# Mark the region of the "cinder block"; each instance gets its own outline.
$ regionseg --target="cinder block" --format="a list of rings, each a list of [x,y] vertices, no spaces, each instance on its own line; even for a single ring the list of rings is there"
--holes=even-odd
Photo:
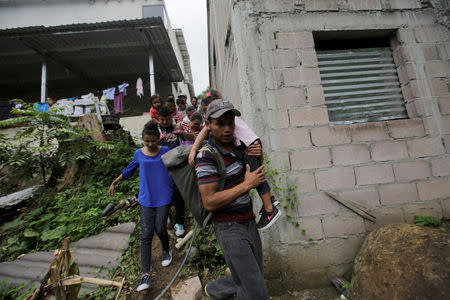
[[[415,43],[415,38],[413,30],[412,30],[408,28],[398,28],[396,32],[396,36],[399,42],[405,44]]]
[[[338,202],[329,197],[324,193],[319,193],[312,195],[306,195],[300,198],[300,204],[298,208],[299,215],[303,217],[306,216],[314,216],[333,213],[337,212],[340,208]]]
[[[290,120],[291,126],[311,126],[324,125],[329,123],[327,107],[306,107],[304,108],[296,108],[290,110]]]
[[[291,164],[293,170],[301,170],[321,168],[331,167],[331,160],[329,150],[328,148],[318,148],[316,149],[297,151],[291,153]]]
[[[446,200],[441,200],[442,213],[444,218],[449,219],[450,219],[450,199],[444,199]]]
[[[416,39],[417,43],[441,42],[448,40],[448,38],[442,28],[438,26],[429,27],[425,27],[421,26],[422,27],[418,27],[414,28],[414,32]]]
[[[449,94],[449,92],[448,87],[446,82],[446,78],[432,78],[431,81],[431,92],[432,96],[448,96]]]
[[[311,129],[311,136],[313,145],[318,146],[333,145],[346,144],[350,143],[351,140],[348,128],[348,126],[328,126],[324,127],[317,127]]]
[[[421,137],[425,135],[425,131],[423,125],[422,119],[418,118],[413,119],[404,119],[387,121],[387,123],[391,137],[396,139],[398,138],[417,137]]]
[[[438,219],[442,219],[442,210],[439,202],[437,201],[429,201],[431,202],[424,203],[410,204],[403,207],[405,219],[405,221],[409,223],[413,223],[414,221],[414,216],[432,216]]]
[[[381,164],[379,165],[374,165],[358,167],[355,168],[355,172],[358,185],[377,184],[382,183],[390,183],[394,181],[394,176],[391,164]]]
[[[436,46],[434,45],[423,45],[421,48],[423,52],[425,61],[436,60],[440,60],[441,58],[441,57]]]
[[[275,68],[280,68],[295,67],[300,65],[300,60],[299,58],[296,50],[288,49],[274,49],[271,54],[271,58],[272,66]]]
[[[306,12],[307,11],[338,11],[338,7],[337,2],[336,0],[306,0],[305,5]]]
[[[403,97],[406,102],[410,101],[414,99],[412,95],[411,89],[409,83],[405,84],[402,84],[401,89],[402,89],[402,93]]]
[[[450,134],[450,116],[442,116],[440,120],[440,133],[443,134]]]
[[[293,174],[289,176],[290,181],[291,183],[296,185],[298,189],[295,191],[299,194],[312,192],[316,192],[316,188],[315,177],[313,173],[293,173]]]
[[[316,86],[309,86],[306,88],[307,92],[307,96],[308,102],[311,106],[317,106],[324,105],[325,103],[325,101],[323,87],[320,85]]]
[[[409,102],[405,104],[405,105],[407,112],[407,113],[410,118],[414,118],[418,117],[418,114],[416,110],[415,105],[413,102]]]
[[[276,2],[270,1],[258,1],[259,3],[257,4],[261,4],[260,8],[261,12],[272,13],[278,13],[289,12],[294,10],[294,4],[292,0],[280,0]]]
[[[425,179],[430,177],[431,173],[429,164],[427,161],[419,160],[414,161],[396,163],[393,167],[396,180],[401,182],[404,181],[408,181],[420,179]]]
[[[345,145],[343,146],[338,146],[331,148],[332,152],[333,164],[337,166],[340,165],[348,165],[366,163],[370,161],[370,154],[368,150],[367,145]]]
[[[410,9],[421,8],[421,4],[419,0],[390,0],[390,3],[391,9]]]
[[[422,98],[414,100],[415,110],[416,108],[417,114],[417,115],[422,117],[426,116],[430,116],[432,115],[434,110],[434,106],[437,105],[436,101],[432,98],[428,98],[422,97]],[[425,130],[426,132],[426,127]]]
[[[433,156],[439,155],[445,153],[444,147],[440,138],[421,138],[407,141],[408,147],[410,152],[410,156],[416,158],[424,157]]]
[[[372,159],[375,161],[401,160],[402,159],[408,158],[408,152],[406,147],[406,143],[403,141],[388,141],[386,142],[381,142],[375,143],[372,147]]]
[[[419,200],[417,191],[415,183],[397,183],[395,184],[381,185],[379,189],[380,189],[380,199],[382,205],[391,205],[412,202],[416,202]]]
[[[280,237],[281,243],[287,244],[296,243],[300,241],[306,241],[310,238],[316,240],[320,240],[324,238],[321,219],[320,217],[303,217],[298,220],[299,226],[297,227],[292,225],[287,222],[282,222],[280,225]]]
[[[444,61],[427,61],[425,64],[425,70],[427,74],[431,77],[445,77],[447,76],[448,64],[443,62]]]
[[[450,114],[450,97],[441,97],[439,100],[439,109],[442,115],[446,115]]]
[[[450,135],[446,135],[442,137],[444,138],[443,139],[445,147],[447,153],[450,153]]]
[[[338,194],[345,199],[349,200],[366,207],[372,209],[380,206],[379,195],[377,190],[375,186],[369,186],[362,188],[339,192]]]
[[[306,104],[306,100],[305,93],[303,88],[297,88],[289,87],[287,88],[283,88],[269,92],[273,95],[274,100],[277,104],[277,108],[287,108],[299,106],[302,106]]]
[[[381,10],[382,8],[380,0],[347,0],[349,7],[349,9],[354,10]]]
[[[287,150],[288,149],[294,149],[312,146],[310,138],[309,130],[305,128],[289,128],[280,130],[281,149]]]
[[[277,127],[280,128],[285,128],[289,127],[289,123],[288,110],[286,109],[280,109],[276,111],[276,116],[277,120],[276,123],[271,123],[273,124],[277,124]]]
[[[307,67],[317,67],[318,65],[317,54],[315,50],[316,49],[305,49],[301,50],[301,62],[302,66]]]
[[[299,68],[288,68],[286,69],[282,69],[281,72],[282,80],[282,84],[286,87],[298,87],[305,84],[303,81],[303,71]]]
[[[401,223],[405,222],[403,211],[400,207],[383,207],[381,208],[375,209],[370,212],[375,215],[376,219],[376,222],[374,223],[370,221],[365,221],[367,231],[372,231],[383,226],[387,224],[397,223]]]
[[[289,271],[290,277],[296,276],[294,283],[295,287],[299,285],[299,281],[307,280],[313,277],[315,282],[317,279],[318,273],[317,266],[323,266],[340,265],[340,264],[353,262],[359,250],[361,245],[364,240],[364,235],[358,236],[351,236],[344,238],[327,239],[314,243],[305,245],[303,244],[293,244],[283,248],[281,254],[276,262],[279,265],[287,266],[288,270],[292,266],[296,266],[296,269],[302,270],[301,274],[294,274],[293,270]],[[323,273],[323,281],[321,286],[326,285],[329,280],[329,275],[326,274],[322,268],[319,272]],[[315,270],[317,271],[311,274],[311,270]]]
[[[353,235],[365,232],[365,228],[363,220],[359,215],[350,211],[342,211],[335,215],[331,215],[323,217],[323,225],[325,236],[330,238],[335,237],[340,237],[344,236]]]
[[[385,122],[371,122],[369,123],[363,123],[355,124],[351,125],[352,142],[371,141],[377,141],[384,140],[389,138],[387,127]]]
[[[449,198],[450,196],[450,183],[449,178],[441,178],[439,179],[435,179],[426,181],[418,182],[417,185],[419,196],[421,201],[427,201],[436,199]]]
[[[444,176],[450,176],[450,158],[447,154],[446,156],[438,158],[432,159],[431,164],[432,162],[432,172],[433,176],[439,177]]]
[[[260,44],[261,50],[269,50],[274,49],[276,48],[276,44],[275,39],[274,32],[264,32],[259,36],[261,37]]]
[[[412,79],[414,80],[410,80],[409,85],[412,97],[415,98],[419,98],[422,96],[423,90],[423,89],[426,85],[424,80],[422,79]]]
[[[353,168],[334,168],[322,171],[317,171],[315,174],[317,186],[319,190],[336,190],[348,188],[353,188],[355,185],[355,177]]]
[[[282,49],[285,48],[289,49],[306,48],[314,48],[314,41],[312,32],[304,31],[302,32],[280,32],[276,33],[276,41],[278,48]]]
[[[290,164],[289,153],[277,151],[274,151],[269,154],[271,161],[271,165],[273,169],[277,169],[281,172],[287,172],[291,170]]]
[[[321,83],[319,68],[315,67],[313,68],[303,68],[302,71],[302,85],[316,85]]]

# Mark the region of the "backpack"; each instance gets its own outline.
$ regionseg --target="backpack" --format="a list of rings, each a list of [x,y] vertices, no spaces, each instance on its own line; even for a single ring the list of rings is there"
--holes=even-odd
[[[168,170],[184,201],[186,206],[191,212],[196,221],[200,226],[205,227],[208,223],[212,215],[212,213],[205,210],[198,187],[196,171],[188,163],[188,158],[192,145],[181,145],[169,151],[162,156],[162,161]],[[226,176],[225,164],[221,155],[216,148],[207,144],[207,145],[201,148],[200,151],[210,151],[215,157],[218,164],[217,168],[219,175],[219,191],[223,190],[224,188]]]

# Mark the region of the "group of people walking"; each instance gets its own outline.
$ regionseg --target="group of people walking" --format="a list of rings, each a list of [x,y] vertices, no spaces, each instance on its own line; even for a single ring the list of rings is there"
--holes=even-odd
[[[190,107],[186,105],[186,96],[180,95],[177,100],[170,96],[163,102],[159,95],[151,96],[150,121],[145,125],[142,134],[144,146],[136,151],[131,162],[110,185],[109,194],[113,197],[115,185],[119,182],[132,176],[135,171],[139,168],[139,201],[140,207],[142,280],[137,290],[141,291],[150,287],[151,242],[155,231],[161,242],[162,250],[162,266],[170,265],[172,258],[167,227],[170,205],[175,204],[175,235],[180,236],[184,235],[184,222],[185,208],[184,201],[162,161],[161,156],[172,149],[181,145],[193,144],[189,157],[189,164],[196,170],[199,189],[205,209],[212,212],[212,223],[226,262],[232,274],[209,283],[205,286],[205,293],[212,299],[226,299],[237,294],[238,299],[269,299],[264,281],[262,261],[262,249],[258,230],[268,229],[282,214],[277,208],[278,201],[272,196],[269,185],[266,181],[264,168],[261,164],[263,156],[260,140],[240,117],[240,113],[229,101],[223,100],[219,92],[212,90],[199,106],[196,96],[192,98]],[[223,159],[225,166],[225,182],[223,190],[219,190],[219,177],[217,161],[210,151],[205,150],[204,144],[215,148]],[[249,191],[256,188],[263,203],[258,223],[256,223]]]

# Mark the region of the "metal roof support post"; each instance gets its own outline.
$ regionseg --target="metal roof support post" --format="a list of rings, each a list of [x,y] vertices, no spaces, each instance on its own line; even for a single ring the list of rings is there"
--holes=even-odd
[[[41,103],[45,103],[46,99],[46,93],[47,75],[47,65],[45,61],[42,62],[41,81]]]
[[[155,88],[154,71],[154,66],[153,55],[149,55],[149,64],[150,82],[150,95],[154,95],[155,93]]]

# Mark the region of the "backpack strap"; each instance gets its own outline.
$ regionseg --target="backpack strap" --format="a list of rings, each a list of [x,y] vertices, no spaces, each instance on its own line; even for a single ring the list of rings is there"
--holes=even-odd
[[[223,159],[217,148],[212,146],[208,144],[207,144],[198,151],[209,151],[215,158],[218,165],[217,164],[217,169],[219,176],[219,191],[223,190],[225,186],[226,174],[225,164]]]

